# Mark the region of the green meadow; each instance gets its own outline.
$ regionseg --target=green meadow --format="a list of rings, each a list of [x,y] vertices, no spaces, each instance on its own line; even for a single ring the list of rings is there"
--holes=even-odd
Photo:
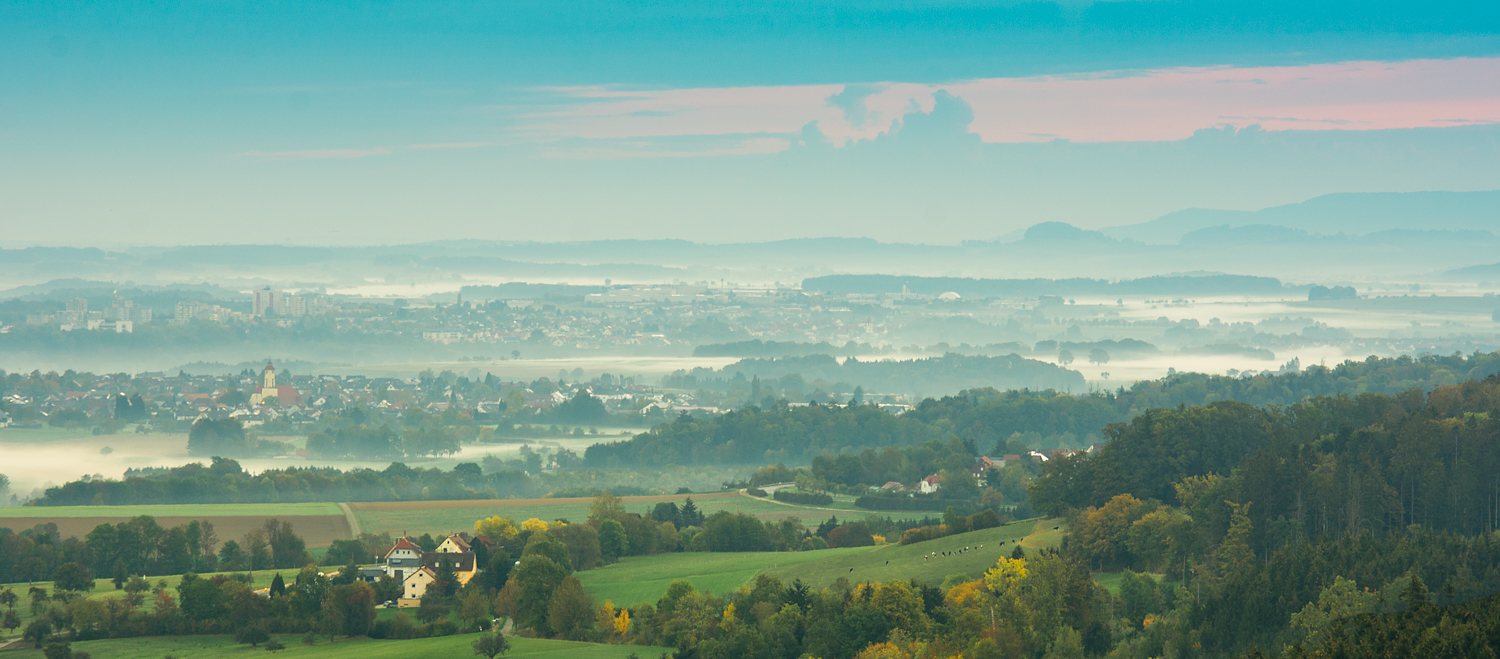
[[[788,582],[798,578],[814,588],[828,587],[842,576],[851,582],[901,580],[913,579],[937,586],[949,575],[962,574],[975,578],[993,566],[1001,556],[1010,556],[1018,540],[1027,550],[1037,550],[1052,545],[1042,537],[1040,529],[1049,530],[1054,523],[1025,520],[995,528],[955,535],[905,546],[885,545],[866,552],[831,556],[823,560],[779,567],[766,571]],[[933,552],[951,554],[928,557]]]
[[[916,579],[937,586],[948,576],[961,573],[975,578],[994,565],[1000,556],[1010,556],[1018,541],[1028,552],[1058,546],[1062,531],[1053,531],[1056,521],[1026,520],[1003,526],[905,546],[888,545],[803,552],[714,553],[682,553],[628,558],[616,564],[574,574],[598,601],[611,600],[617,605],[657,601],[673,580],[686,579],[698,589],[724,595],[753,580],[759,573],[774,575],[788,583],[797,578],[815,588],[827,587],[843,576],[851,582]],[[951,552],[946,556],[928,557],[931,552]]]
[[[618,563],[574,574],[598,602],[611,601],[620,607],[640,602],[656,603],[674,580],[687,580],[698,590],[726,596],[764,571],[774,571],[782,567],[826,560],[838,556],[867,553],[875,547],[858,547],[805,552],[679,553],[626,558]]]

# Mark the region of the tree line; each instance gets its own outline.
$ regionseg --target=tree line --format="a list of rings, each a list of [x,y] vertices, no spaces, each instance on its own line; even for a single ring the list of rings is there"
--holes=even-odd
[[[1083,448],[1103,440],[1107,424],[1126,422],[1153,409],[1204,405],[1218,401],[1236,401],[1259,407],[1292,405],[1308,397],[1374,393],[1394,395],[1413,389],[1426,391],[1500,373],[1500,352],[1466,355],[1378,358],[1345,362],[1332,367],[1312,366],[1296,372],[1238,377],[1185,373],[1133,384],[1128,388],[1077,395],[1053,391],[970,389],[951,396],[926,400],[899,417],[868,405],[814,405],[791,407],[777,401],[741,408],[715,418],[680,417],[624,442],[591,446],[584,456],[591,468],[623,468],[665,464],[696,465],[806,463],[820,455],[913,446],[935,439],[962,438],[985,452],[1004,453],[1012,439],[1034,448]]]
[[[0,583],[52,581],[60,570],[80,569],[87,579],[112,579],[118,588],[133,576],[151,576],[228,571],[296,568],[313,562],[312,555],[289,521],[272,519],[238,539],[220,539],[210,521],[196,520],[166,529],[150,516],[140,516],[124,522],[99,524],[83,538],[61,537],[55,523],[40,524],[18,533],[0,526]]]

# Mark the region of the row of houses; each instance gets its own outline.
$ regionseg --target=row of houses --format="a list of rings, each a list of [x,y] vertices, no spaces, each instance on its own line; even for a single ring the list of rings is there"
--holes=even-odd
[[[968,470],[981,487],[987,485],[988,472],[992,470],[998,471],[1008,464],[1014,464],[1023,460],[1042,462],[1079,453],[1092,453],[1101,445],[1095,444],[1084,450],[1062,448],[1034,450],[1025,455],[1017,454],[1007,454],[999,458],[980,456]],[[919,480],[913,489],[924,494],[934,493],[941,489],[941,479],[936,473]],[[894,481],[890,481],[881,486],[870,489],[894,493],[908,491],[907,485]]]
[[[364,581],[373,583],[382,577],[389,577],[402,585],[401,595],[395,603],[402,608],[418,606],[428,587],[438,580],[438,574],[444,561],[451,566],[459,586],[465,585],[478,573],[477,556],[473,550],[471,542],[460,534],[449,535],[433,552],[425,552],[417,545],[404,536],[381,558],[385,565],[361,569],[358,578]],[[487,538],[477,537],[476,542],[489,542]]]

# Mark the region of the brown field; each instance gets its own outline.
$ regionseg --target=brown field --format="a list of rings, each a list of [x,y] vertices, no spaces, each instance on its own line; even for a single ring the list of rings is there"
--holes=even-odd
[[[194,520],[211,522],[220,541],[240,538],[250,530],[262,527],[266,520],[274,518],[291,522],[296,533],[303,538],[309,548],[328,546],[335,539],[350,539],[352,535],[347,519],[342,515],[296,516],[283,515],[251,516],[209,516],[155,517],[157,523],[166,528],[187,524]],[[61,537],[75,536],[82,539],[100,523],[119,523],[128,521],[131,517],[99,517],[0,517],[0,527],[7,527],[16,531],[31,528],[40,523],[56,523]]]
[[[347,505],[354,511],[432,510],[439,509],[470,508],[532,508],[542,506],[559,506],[590,505],[594,499],[590,497],[569,498],[501,499],[380,502],[352,502]],[[691,497],[696,501],[736,497],[740,496],[736,491],[719,492],[687,495],[626,496],[621,498],[624,503],[657,503],[671,501],[681,501],[687,497]]]

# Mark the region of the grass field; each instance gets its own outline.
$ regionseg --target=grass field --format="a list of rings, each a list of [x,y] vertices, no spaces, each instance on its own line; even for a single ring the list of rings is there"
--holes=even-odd
[[[874,547],[863,547],[806,552],[693,553],[680,553],[626,558],[619,563],[574,574],[600,603],[608,599],[621,606],[642,602],[656,603],[674,580],[685,579],[699,590],[724,595],[734,591],[763,571],[855,553],[868,553]]]
[[[310,659],[386,659],[420,657],[454,657],[475,656],[471,648],[478,635],[469,634],[435,638],[411,640],[375,640],[360,638],[310,646],[303,645],[299,635],[275,635],[287,648],[274,656],[289,656]],[[96,659],[160,659],[163,655],[186,659],[198,657],[270,657],[263,647],[254,648],[235,644],[229,636],[182,636],[100,640],[75,643],[71,648],[87,652]],[[540,639],[511,638],[511,649],[504,657],[533,657],[539,659],[624,659],[632,652],[648,659],[672,652],[670,648],[600,644]],[[40,650],[28,649],[6,654],[17,659],[41,658],[44,654]]]
[[[1026,520],[1001,527],[957,535],[902,547],[894,545],[801,552],[731,553],[682,553],[630,558],[607,567],[576,573],[587,589],[600,601],[608,599],[619,605],[657,601],[673,580],[686,579],[699,589],[723,595],[754,579],[758,573],[772,574],[788,582],[799,578],[812,587],[826,587],[842,576],[853,582],[915,578],[937,586],[949,575],[962,573],[974,578],[993,566],[999,557],[1010,555],[1017,541],[1029,551],[1058,546],[1062,530],[1052,531],[1057,520]],[[974,548],[961,554],[923,559],[930,552],[955,552],[967,546]]]
[[[1026,549],[1040,549],[1049,545],[1043,533],[1050,530],[1055,521],[1042,522],[1026,520],[995,528],[969,532],[905,546],[887,545],[868,552],[830,557],[824,560],[766,570],[787,582],[797,578],[816,588],[828,586],[842,576],[852,582],[869,581],[888,581],[892,579],[914,579],[937,585],[951,574],[966,574],[974,578],[993,567],[1000,556],[1010,556],[1018,539]],[[973,548],[963,553],[923,559],[930,552],[957,552],[965,547]]]
[[[1119,586],[1124,573],[1094,573],[1094,581],[1105,588],[1109,593],[1118,595],[1119,590]]]

